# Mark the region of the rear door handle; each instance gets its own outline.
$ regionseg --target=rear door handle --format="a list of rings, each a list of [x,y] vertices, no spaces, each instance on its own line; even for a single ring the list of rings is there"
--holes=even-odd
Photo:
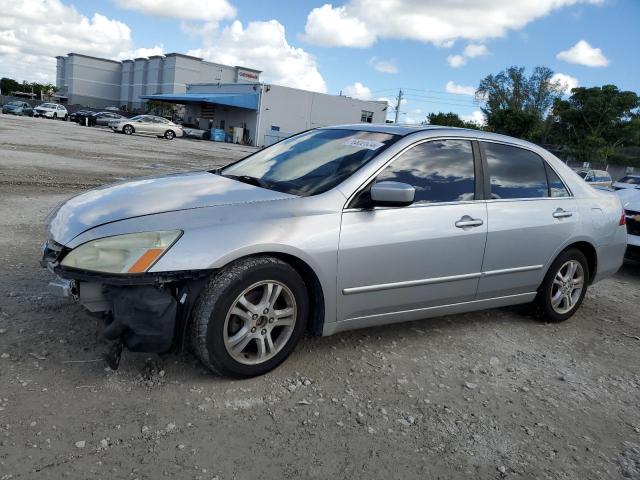
[[[554,218],[565,218],[570,217],[573,215],[572,212],[566,211],[560,208],[559,208],[552,214]]]
[[[467,215],[465,215],[459,220],[455,222],[455,226],[458,228],[475,227],[483,225],[483,220],[479,219],[475,219]]]

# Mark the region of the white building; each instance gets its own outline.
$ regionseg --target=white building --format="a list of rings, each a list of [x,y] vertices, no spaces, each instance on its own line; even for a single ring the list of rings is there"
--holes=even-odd
[[[206,61],[200,58],[176,53],[119,61],[73,53],[66,56],[58,56],[56,82],[58,96],[63,103],[76,104],[101,108],[108,106],[126,106],[130,110],[141,108],[144,102],[141,97],[145,95],[169,93],[185,93],[187,84],[203,82],[239,83],[259,81],[259,71],[243,67],[224,65]]]
[[[324,94],[287,87],[257,83],[246,84],[234,83],[195,83],[187,85],[185,94],[167,94],[142,95],[143,99],[162,101],[186,105],[184,122],[194,124],[203,129],[222,129],[228,134],[238,133],[241,128],[240,138],[246,143],[257,146],[266,146],[288,136],[308,129],[330,125],[362,122],[371,123],[383,123],[386,119],[387,101],[365,101],[342,96]]]

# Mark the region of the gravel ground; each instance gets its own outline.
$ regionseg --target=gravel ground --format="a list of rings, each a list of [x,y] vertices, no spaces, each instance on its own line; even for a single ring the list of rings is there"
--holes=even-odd
[[[110,371],[99,358],[104,346],[97,341],[95,320],[75,305],[50,296],[45,289],[51,275],[38,266],[40,244],[44,238],[43,218],[58,202],[80,191],[122,178],[181,170],[210,168],[244,156],[251,148],[177,139],[171,142],[149,137],[129,137],[67,123],[2,115],[0,125],[0,479],[48,478],[199,479],[297,478],[536,478],[567,479],[640,478],[640,319],[638,315],[640,264],[626,263],[617,275],[590,288],[581,310],[569,321],[556,325],[538,323],[525,307],[501,309],[351,332],[325,338],[306,338],[280,369],[260,378],[235,382],[210,375],[191,355],[153,357],[125,352],[119,371]]]

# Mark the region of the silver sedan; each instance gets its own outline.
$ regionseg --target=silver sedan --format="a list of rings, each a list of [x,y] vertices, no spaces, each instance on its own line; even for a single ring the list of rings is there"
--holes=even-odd
[[[626,247],[625,217],[619,199],[612,193],[595,190],[553,155],[534,144],[486,132],[433,126],[411,127],[363,124],[316,129],[291,137],[220,170],[139,179],[107,186],[74,197],[53,211],[48,218],[49,238],[44,247],[42,263],[59,278],[51,286],[62,295],[72,296],[91,311],[105,313],[104,337],[135,351],[164,352],[188,344],[207,367],[222,374],[243,377],[263,374],[280,364],[292,351],[305,331],[324,336],[351,329],[525,303],[529,303],[544,321],[565,321],[577,311],[589,286],[619,270]]]
[[[108,125],[113,131],[130,135],[136,133],[154,135],[170,140],[176,137],[182,137],[184,134],[182,126],[174,123],[162,117],[151,115],[139,115],[129,119],[125,118],[109,121]]]

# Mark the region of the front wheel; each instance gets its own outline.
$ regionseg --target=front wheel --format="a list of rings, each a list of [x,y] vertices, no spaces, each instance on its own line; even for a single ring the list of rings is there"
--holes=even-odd
[[[263,374],[277,367],[292,352],[305,331],[308,314],[308,293],[304,282],[298,273],[289,265],[273,257],[261,256],[242,259],[226,267],[212,278],[202,292],[194,308],[191,319],[190,332],[192,348],[203,364],[218,374],[236,377],[250,377]]]
[[[168,140],[172,140],[175,136],[175,132],[174,132],[171,130],[167,130],[164,134],[164,138],[165,138]]]
[[[132,126],[130,125],[125,125],[122,130],[124,134],[128,135],[132,135],[134,132],[134,130]]]
[[[55,120],[57,119],[57,113],[54,113],[52,118]]]
[[[553,322],[560,322],[568,319],[578,310],[586,293],[590,275],[588,263],[584,254],[579,250],[571,248],[562,252],[551,265],[539,290],[535,301],[537,305],[540,316],[545,320]]]

